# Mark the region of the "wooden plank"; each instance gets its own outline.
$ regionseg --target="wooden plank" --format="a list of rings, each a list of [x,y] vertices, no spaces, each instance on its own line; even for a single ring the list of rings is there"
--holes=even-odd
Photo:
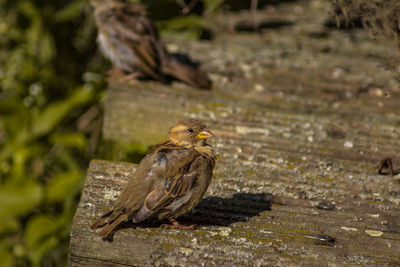
[[[135,169],[134,165],[121,163],[117,165],[110,166],[109,163],[100,161],[92,161],[88,171],[88,175],[79,206],[74,219],[74,228],[71,232],[70,262],[70,266],[91,265],[100,261],[105,265],[109,264],[134,265],[144,265],[148,259],[153,247],[152,241],[137,235],[133,244],[126,243],[126,236],[119,236],[115,238],[113,242],[107,242],[99,241],[88,229],[94,215],[94,208],[97,208],[96,217],[100,213],[104,213],[108,208],[112,206],[113,201],[118,195],[126,179],[122,181],[119,177],[131,174]]]
[[[147,145],[153,145],[166,139],[170,127],[183,118],[188,117],[190,113],[197,109],[197,106],[204,102],[211,102],[214,96],[207,91],[201,90],[189,90],[185,87],[175,88],[170,88],[167,86],[152,82],[137,83],[132,86],[127,84],[114,82],[111,86],[105,106],[106,111],[107,109],[113,112],[106,112],[104,120],[104,128],[115,129],[110,131],[104,131],[104,138],[126,143],[131,142],[140,142]],[[132,96],[136,97],[132,102]],[[127,112],[131,113],[128,116]]]
[[[336,210],[330,211],[317,209],[315,201],[280,198],[274,200],[269,193],[260,193],[242,192],[248,190],[229,190],[233,183],[229,183],[227,188],[221,189],[221,174],[226,168],[218,168],[215,179],[207,195],[195,210],[180,220],[186,223],[195,223],[199,225],[198,229],[192,231],[178,230],[170,230],[159,228],[160,223],[152,222],[138,226],[127,223],[115,234],[112,242],[104,241],[95,235],[89,228],[94,219],[106,212],[115,200],[126,181],[135,169],[135,164],[101,161],[91,161],[85,188],[75,217],[71,235],[70,266],[113,266],[126,265],[130,266],[175,265],[198,263],[225,265],[229,262],[234,265],[256,265],[261,266],[280,263],[284,265],[300,263],[307,265],[323,265],[334,262],[338,264],[356,264],[377,265],[382,263],[391,264],[398,263],[400,259],[398,252],[400,248],[398,217],[399,207],[377,199],[378,204],[356,198],[351,198],[344,202],[336,202]],[[337,240],[333,243],[318,242],[317,236],[328,233]],[[381,236],[370,236],[368,230],[381,231]],[[271,191],[269,186],[264,186],[260,191],[267,192]],[[286,205],[277,205],[272,203],[286,203]],[[269,181],[261,179],[264,184]]]

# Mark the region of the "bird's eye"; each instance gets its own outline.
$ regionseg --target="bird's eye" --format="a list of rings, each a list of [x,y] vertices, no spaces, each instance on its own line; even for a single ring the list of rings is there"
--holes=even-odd
[[[191,133],[194,131],[192,130],[194,129],[190,128],[187,130]]]

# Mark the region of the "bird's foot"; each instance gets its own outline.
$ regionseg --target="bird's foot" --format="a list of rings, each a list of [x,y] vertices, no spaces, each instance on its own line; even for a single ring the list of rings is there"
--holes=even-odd
[[[137,80],[137,79],[142,77],[142,74],[138,72],[130,73],[131,74],[126,74],[121,70],[117,68],[113,68],[107,72],[108,78],[109,80],[113,80],[121,82],[132,81]]]
[[[161,227],[165,229],[174,229],[189,230],[193,230],[197,227],[196,226],[195,224],[189,225],[183,225],[181,224],[177,221],[173,219],[169,219],[169,222],[170,220],[171,224],[162,224]]]
[[[108,75],[110,79],[116,78],[120,79],[118,78],[125,76],[124,72],[121,70],[117,68],[113,68],[107,71],[107,77]]]
[[[131,73],[121,78],[121,81],[128,81],[137,80],[138,77],[139,79],[142,75],[141,73],[137,72],[133,73]]]

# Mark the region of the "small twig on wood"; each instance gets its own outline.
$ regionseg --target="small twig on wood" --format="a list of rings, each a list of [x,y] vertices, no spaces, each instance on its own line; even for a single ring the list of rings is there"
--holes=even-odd
[[[393,167],[392,158],[390,157],[384,157],[379,163],[378,168],[377,166],[378,172],[378,174],[382,175],[386,175],[389,174],[392,176],[394,176],[400,173],[400,169],[396,170]],[[386,169],[390,172],[389,173],[385,172],[382,171],[385,169]]]

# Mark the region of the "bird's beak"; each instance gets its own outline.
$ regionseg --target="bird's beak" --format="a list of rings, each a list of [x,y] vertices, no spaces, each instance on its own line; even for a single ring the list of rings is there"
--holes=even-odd
[[[202,131],[196,136],[200,139],[207,139],[213,136],[213,134],[208,130],[204,130]]]

